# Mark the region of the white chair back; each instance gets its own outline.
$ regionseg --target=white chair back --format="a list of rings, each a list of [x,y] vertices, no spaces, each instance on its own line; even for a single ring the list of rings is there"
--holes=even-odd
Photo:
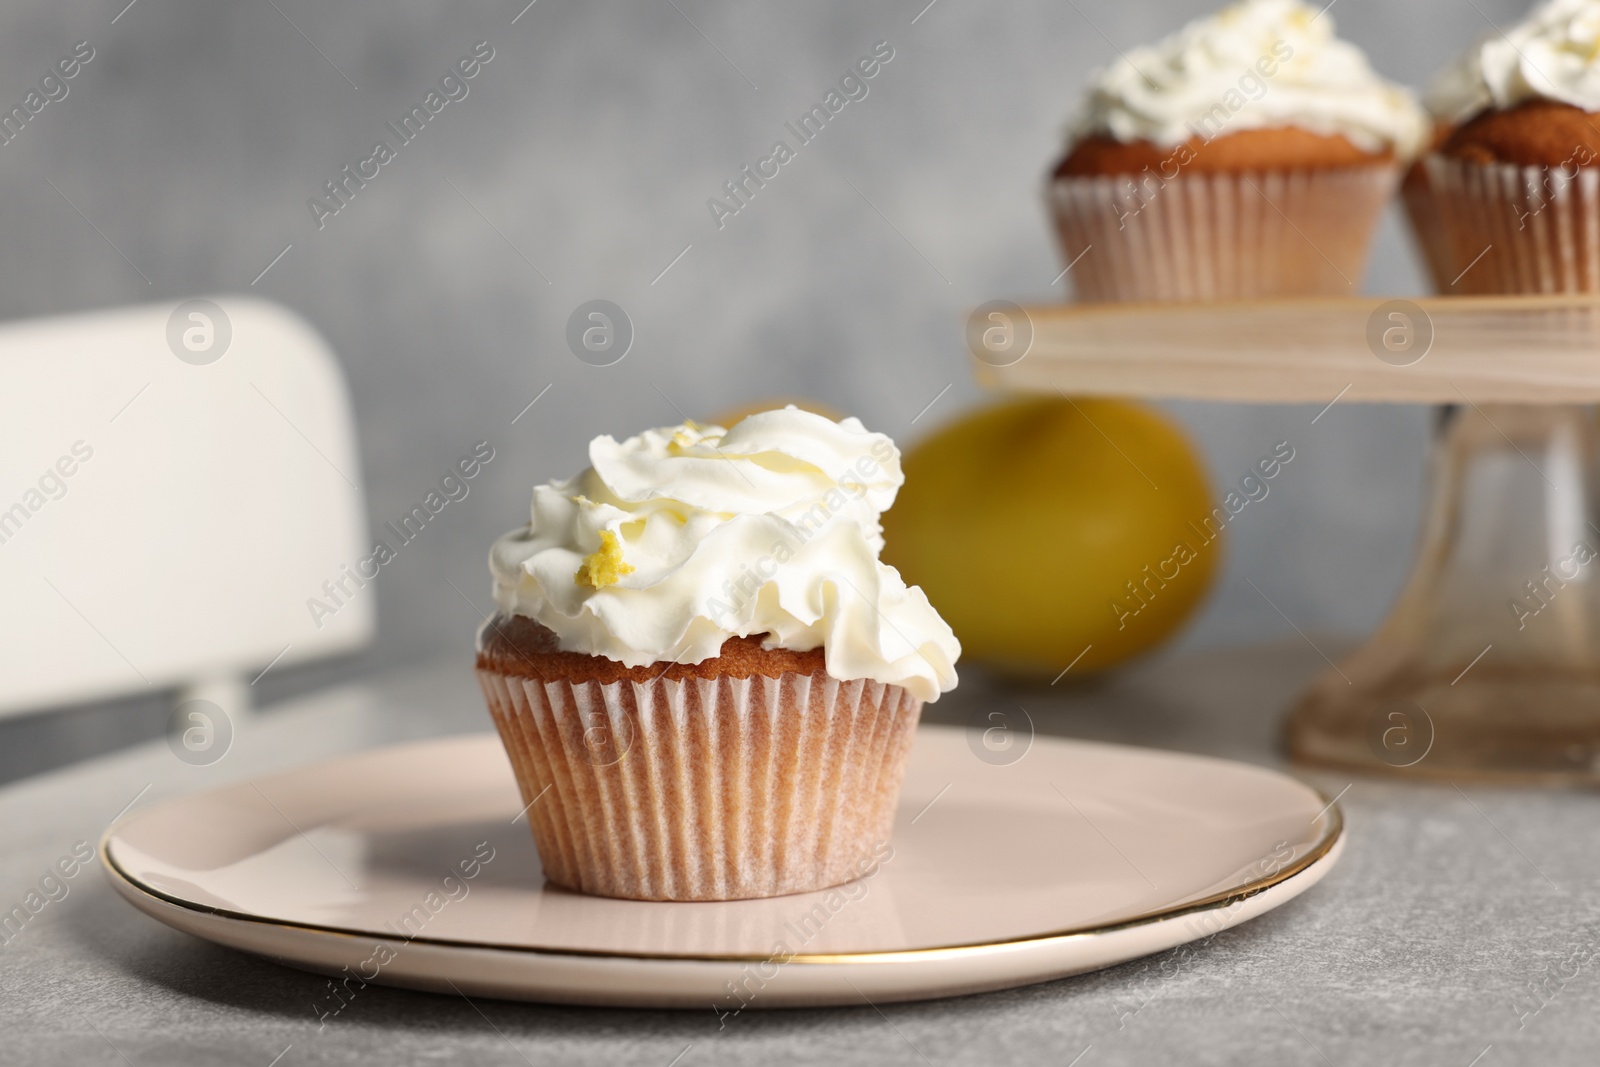
[[[15,323],[0,327],[0,597],[7,619],[0,631],[0,715],[172,687],[191,689],[236,678],[247,682],[263,669],[354,650],[371,641],[374,590],[350,577],[370,553],[351,406],[332,352],[306,322],[283,308],[251,298],[217,297]],[[312,611],[312,597],[330,611]]]

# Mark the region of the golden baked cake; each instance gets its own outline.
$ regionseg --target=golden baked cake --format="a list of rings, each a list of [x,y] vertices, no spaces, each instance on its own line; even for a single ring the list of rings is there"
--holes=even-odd
[[[1297,0],[1241,0],[1153,45],[1132,49],[1093,78],[1049,183],[1050,202],[1071,283],[1080,300],[1198,300],[1351,293],[1356,292],[1373,230],[1405,166],[1420,147],[1426,130],[1424,114],[1409,92],[1378,77],[1357,47],[1334,37],[1333,18]]]
[[[882,516],[903,481],[894,443],[850,417],[839,422],[792,407],[748,416],[729,429],[691,423],[650,431],[621,442],[603,436],[590,444],[591,467],[575,477],[535,487],[530,523],[495,542],[490,561],[498,612],[480,629],[476,672],[519,784],[546,876],[558,885],[586,893],[647,900],[727,900],[820,890],[869,873],[884,855],[920,707],[954,686],[959,644],[923,594],[880,561]]]
[[[1593,0],[1554,0],[1538,6],[1516,27],[1486,35],[1443,73],[1427,99],[1437,121],[1450,132],[1423,164],[1452,267],[1458,271],[1447,290],[1453,293],[1544,293],[1600,291],[1600,119],[1600,4]]]

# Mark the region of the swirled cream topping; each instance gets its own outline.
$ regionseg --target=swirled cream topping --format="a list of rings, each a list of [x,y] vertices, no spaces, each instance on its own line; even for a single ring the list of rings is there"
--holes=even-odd
[[[632,667],[665,662],[695,663],[717,655],[729,636],[767,635],[765,645],[801,651],[823,647],[828,674],[843,681],[864,678],[904,687],[928,702],[955,685],[959,643],[923,593],[878,559],[883,543],[880,519],[903,483],[898,451],[889,437],[867,431],[856,418],[835,421],[791,407],[749,416],[728,429],[694,424],[651,430],[622,442],[603,435],[589,445],[590,468],[571,479],[535,487],[530,524],[497,540],[489,558],[499,610],[532,618],[556,633],[563,649],[607,657]]]
[[[1463,121],[1488,108],[1504,109],[1531,99],[1547,99],[1566,103],[1589,111],[1600,111],[1600,0],[1552,0],[1534,9],[1523,22],[1503,33],[1491,32],[1436,78],[1427,95],[1428,106],[1437,118],[1451,123]]]
[[[1381,79],[1371,68],[1359,47],[1336,38],[1332,18],[1295,0],[1243,0],[1186,26],[1161,42],[1132,49],[1092,77],[1088,96],[1070,131],[1071,141],[1099,133],[1123,142],[1144,141],[1172,147],[1197,137],[1205,141],[1236,130],[1293,126],[1325,135],[1342,135],[1363,151],[1378,153],[1392,148],[1402,158],[1415,154],[1423,144],[1428,124],[1410,91]]]

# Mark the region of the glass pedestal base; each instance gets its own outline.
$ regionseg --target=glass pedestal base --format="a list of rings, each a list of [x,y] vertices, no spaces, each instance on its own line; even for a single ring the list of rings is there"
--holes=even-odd
[[[1363,648],[1316,681],[1287,720],[1287,742],[1292,759],[1304,764],[1446,779],[1558,783],[1600,783],[1600,432],[1593,408],[1574,406],[1469,405],[1440,408],[1432,456],[1430,498],[1415,568],[1390,615]]]

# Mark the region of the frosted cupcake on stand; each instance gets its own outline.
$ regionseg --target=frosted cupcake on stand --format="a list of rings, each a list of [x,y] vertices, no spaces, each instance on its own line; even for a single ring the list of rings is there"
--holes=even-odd
[[[868,874],[883,857],[920,707],[956,685],[957,640],[921,592],[880,561],[882,516],[904,480],[894,443],[850,417],[838,422],[791,407],[749,416],[729,429],[689,424],[649,431],[619,443],[607,435],[591,442],[588,471],[534,488],[531,523],[497,540],[489,557],[498,612],[479,632],[479,680],[518,779],[546,875],[559,886],[599,895],[654,900],[726,900],[818,890]]]
[[[1063,251],[1079,300],[1208,300],[1352,292],[1361,275],[1371,234],[1405,166],[1427,138],[1427,118],[1408,91],[1377,76],[1358,47],[1335,38],[1332,18],[1294,0],[1243,0],[1151,46],[1132,49],[1093,78],[1050,184],[1050,199]]]
[[[1554,0],[1538,7],[1515,28],[1485,37],[1450,68],[1429,100],[1438,120],[1452,132],[1425,162],[1449,256],[1464,272],[1451,291],[1470,293],[1600,292],[1600,38],[1600,0]]]

